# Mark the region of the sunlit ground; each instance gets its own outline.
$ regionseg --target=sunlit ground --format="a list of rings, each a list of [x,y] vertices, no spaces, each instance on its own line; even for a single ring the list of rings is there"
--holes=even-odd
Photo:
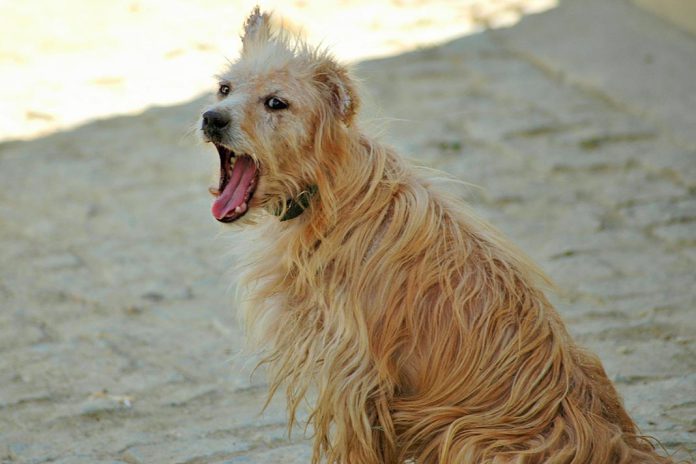
[[[238,34],[244,18],[255,4],[277,11],[293,28],[302,29],[310,42],[328,45],[339,59],[350,62],[366,58],[393,54],[493,27],[509,26],[525,15],[553,7],[557,0],[394,0],[390,1],[358,0],[291,1],[271,0],[257,2],[253,0],[60,0],[0,0],[0,139],[29,138],[73,126],[91,119],[138,112],[149,106],[174,104],[188,100],[212,88],[214,74],[223,68],[226,58],[234,60],[239,48]]]

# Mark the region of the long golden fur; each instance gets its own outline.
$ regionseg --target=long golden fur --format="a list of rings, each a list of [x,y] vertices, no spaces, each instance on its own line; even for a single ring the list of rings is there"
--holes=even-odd
[[[548,281],[534,264],[459,202],[439,192],[390,149],[364,136],[353,121],[359,101],[348,72],[327,55],[270,28],[269,16],[255,11],[247,21],[241,57],[221,79],[234,87],[230,97],[210,107],[231,112],[238,121],[238,134],[225,142],[230,149],[251,154],[260,169],[259,186],[244,220],[250,239],[243,247],[244,316],[251,333],[265,349],[272,395],[279,389],[285,389],[291,425],[303,400],[311,399],[309,422],[315,435],[313,463],[419,463],[668,463],[637,430],[596,356],[576,346],[543,291]],[[272,213],[310,185],[318,186],[318,194],[298,218],[281,222]],[[255,102],[269,87],[281,92],[293,103],[284,115],[260,113]]]

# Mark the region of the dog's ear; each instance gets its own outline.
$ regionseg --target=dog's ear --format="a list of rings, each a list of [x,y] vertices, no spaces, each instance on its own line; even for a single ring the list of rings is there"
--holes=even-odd
[[[242,53],[249,53],[256,45],[260,45],[268,42],[271,38],[271,14],[266,12],[261,12],[258,5],[252,11],[250,15],[245,22],[244,27],[244,32],[241,38],[243,47],[242,48]]]
[[[316,79],[322,86],[327,93],[331,104],[332,109],[336,114],[346,125],[350,125],[359,107],[359,99],[356,87],[354,82],[346,68],[327,58],[318,66],[316,74]]]

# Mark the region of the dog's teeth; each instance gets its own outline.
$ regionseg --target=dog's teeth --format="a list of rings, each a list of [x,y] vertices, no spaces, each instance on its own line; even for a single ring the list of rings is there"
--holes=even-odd
[[[246,211],[248,206],[246,202],[242,203],[238,208],[242,209],[241,210],[241,212],[245,212]]]
[[[242,212],[242,210],[241,206],[237,206],[234,211],[238,214]]]

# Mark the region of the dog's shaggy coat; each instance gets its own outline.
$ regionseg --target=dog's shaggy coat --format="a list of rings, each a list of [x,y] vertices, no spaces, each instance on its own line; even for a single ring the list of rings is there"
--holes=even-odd
[[[312,398],[309,422],[315,435],[313,462],[364,464],[415,462],[420,463],[671,463],[655,453],[652,444],[640,435],[596,356],[576,346],[542,290],[548,282],[539,269],[490,227],[474,217],[462,204],[439,193],[390,149],[362,135],[354,120],[359,101],[348,72],[325,54],[290,38],[287,33],[271,30],[268,15],[255,11],[247,21],[241,57],[223,77],[240,95],[222,100],[210,108],[229,111],[238,119],[237,136],[219,142],[238,152],[250,153],[259,168],[259,186],[250,207],[247,231],[254,237],[244,248],[243,282],[248,291],[243,311],[250,330],[267,349],[271,394],[285,388],[291,424],[303,399]],[[267,82],[284,92],[295,112],[258,114],[253,106]],[[283,222],[271,214],[310,185],[319,188],[307,209],[297,218]]]

